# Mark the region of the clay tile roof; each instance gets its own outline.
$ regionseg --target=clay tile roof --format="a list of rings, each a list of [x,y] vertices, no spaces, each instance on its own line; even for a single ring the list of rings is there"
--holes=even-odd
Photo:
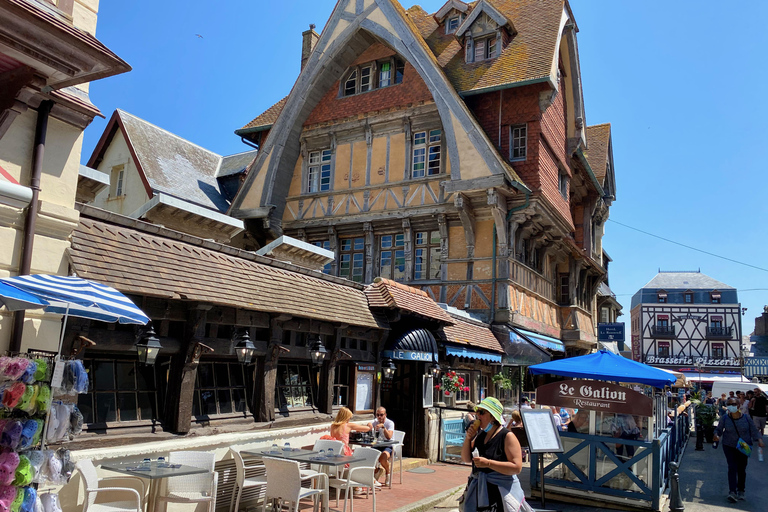
[[[611,127],[610,123],[600,124],[601,125],[588,126],[586,130],[587,144],[588,150],[583,153],[596,178],[601,185],[603,185],[609,156],[608,152],[611,133]]]
[[[349,286],[280,267],[280,261],[271,266],[270,259],[253,255],[253,260],[170,238],[150,234],[138,230],[81,217],[79,226],[75,229],[69,254],[72,266],[78,276],[106,284],[125,293],[171,299],[195,301],[270,313],[285,313],[301,317],[375,328],[382,326],[369,308],[364,291],[357,287]],[[207,243],[193,237],[185,237],[191,241],[202,244]]]
[[[385,278],[377,277],[372,284],[365,289],[365,295],[368,300],[369,307],[374,308],[400,309],[420,316],[434,319],[449,324],[453,324],[454,320],[428,296],[426,292]]]
[[[240,129],[236,131],[236,133],[247,129],[249,132],[266,130],[274,124],[282,111],[287,101],[288,96],[286,96]]]
[[[502,353],[504,352],[503,348],[498,340],[487,326],[477,323],[472,323],[453,317],[454,325],[446,326],[443,327],[447,342],[460,345]]]

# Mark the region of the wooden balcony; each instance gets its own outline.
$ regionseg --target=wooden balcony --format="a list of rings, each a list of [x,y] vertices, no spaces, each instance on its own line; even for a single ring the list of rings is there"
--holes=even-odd
[[[534,270],[520,262],[515,260],[510,260],[510,274],[509,279],[515,283],[520,285],[536,293],[541,296],[550,300],[554,300],[554,283],[550,281]]]

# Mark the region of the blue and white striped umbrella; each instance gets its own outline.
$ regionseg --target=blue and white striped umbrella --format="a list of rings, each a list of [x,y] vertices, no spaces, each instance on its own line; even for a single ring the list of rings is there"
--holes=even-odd
[[[30,309],[38,309],[48,305],[48,302],[10,285],[0,282],[0,304],[4,305],[9,311],[14,311]]]
[[[0,279],[0,283],[5,283],[44,300],[50,304],[44,308],[48,312],[108,322],[117,322],[125,324],[146,324],[150,320],[133,302],[120,292],[111,287],[77,277],[38,274],[20,276]]]

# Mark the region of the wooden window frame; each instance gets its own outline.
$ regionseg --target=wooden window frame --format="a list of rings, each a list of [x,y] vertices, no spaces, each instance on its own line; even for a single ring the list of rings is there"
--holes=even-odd
[[[365,237],[348,237],[339,239],[339,268],[338,273],[339,277],[343,277],[352,281],[362,283],[365,278]],[[355,262],[361,262],[359,280],[355,279],[356,275],[355,270]],[[349,263],[348,272],[344,270],[345,258],[348,256],[346,263]],[[350,241],[350,247],[345,249],[345,242]],[[362,248],[358,248],[358,241],[362,241]]]
[[[198,372],[196,376],[193,404],[192,418],[197,421],[204,421],[210,419],[216,419],[246,417],[251,414],[250,407],[251,389],[249,389],[245,366],[237,362],[225,361],[201,361],[198,366]],[[213,372],[212,376],[214,381],[214,386],[201,386],[199,369],[205,365],[211,365]],[[216,406],[216,413],[203,413],[203,392],[213,392]],[[228,383],[219,383],[216,365],[227,365]],[[220,398],[220,392],[228,392],[231,411],[221,412],[223,402]],[[243,391],[244,409],[238,412],[234,391]],[[233,368],[242,372],[242,385],[233,384],[232,377]],[[196,404],[198,414],[195,414]]]
[[[386,278],[399,282],[404,282],[410,279],[406,273],[405,236],[403,233],[392,233],[390,234],[382,234],[378,236],[379,242],[379,255],[378,262],[380,276]],[[388,276],[385,272],[385,266],[384,259],[386,253],[390,253],[388,258],[390,270]],[[396,276],[397,261],[402,259],[402,273]],[[386,240],[390,241],[385,247]]]
[[[666,341],[657,341],[658,350],[657,348],[658,357],[667,357],[665,358],[671,357],[671,343]],[[661,350],[665,348],[667,350]]]
[[[313,379],[317,371],[308,361],[286,361],[282,363],[278,363],[277,368],[278,375],[275,384],[275,411],[285,413],[304,411],[313,411],[318,409],[315,395],[317,391],[315,383]],[[297,406],[288,404],[287,397],[284,408],[279,398],[278,391],[281,389],[291,389],[291,397],[295,396],[299,396],[299,394],[294,395],[293,390],[303,388],[309,391],[309,406],[305,403]],[[289,378],[292,378],[291,368],[297,369],[298,378],[301,379],[301,368],[307,369],[308,378],[307,383],[303,384],[299,383],[295,384],[281,384],[281,371],[283,368],[287,369]],[[300,396],[306,399],[306,395],[302,394]]]
[[[526,161],[528,153],[527,150],[527,123],[510,125],[509,157],[510,161]],[[519,142],[519,141],[522,141],[522,147]],[[524,133],[520,134],[521,129]],[[518,131],[516,135],[516,130]]]
[[[333,154],[332,150],[327,148],[310,151],[307,156],[307,175],[305,187],[305,193],[313,193],[326,192],[331,190],[333,165],[332,167]],[[313,162],[314,156],[318,158]]]
[[[411,161],[411,179],[420,179],[433,176],[439,176],[442,172],[443,168],[442,163],[443,159],[442,156],[443,144],[442,146],[443,132],[441,128],[435,128],[431,129],[419,130],[413,133],[412,138]],[[424,165],[420,170],[416,168],[417,165]],[[420,140],[424,142],[417,142]]]
[[[725,347],[724,343],[712,343],[711,347],[712,353],[712,358],[716,358],[723,359],[725,354]]]
[[[438,275],[441,271],[440,252],[442,249],[442,239],[438,230],[416,231],[414,238],[413,262],[414,280],[440,280],[440,275],[433,277],[432,274],[435,257],[437,258],[437,269]],[[424,242],[419,241],[421,235],[424,235]],[[423,269],[419,271],[419,265],[422,265]],[[419,262],[419,258],[423,258],[423,262]],[[434,254],[436,248],[438,254]],[[436,233],[437,239],[433,238]]]

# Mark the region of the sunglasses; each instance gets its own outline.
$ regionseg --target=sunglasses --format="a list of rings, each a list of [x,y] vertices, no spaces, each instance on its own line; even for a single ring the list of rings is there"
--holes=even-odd
[[[488,411],[480,409],[476,411],[477,415],[480,416],[487,414],[489,414]]]
[[[384,414],[376,414],[377,417],[383,417],[386,415]]]

